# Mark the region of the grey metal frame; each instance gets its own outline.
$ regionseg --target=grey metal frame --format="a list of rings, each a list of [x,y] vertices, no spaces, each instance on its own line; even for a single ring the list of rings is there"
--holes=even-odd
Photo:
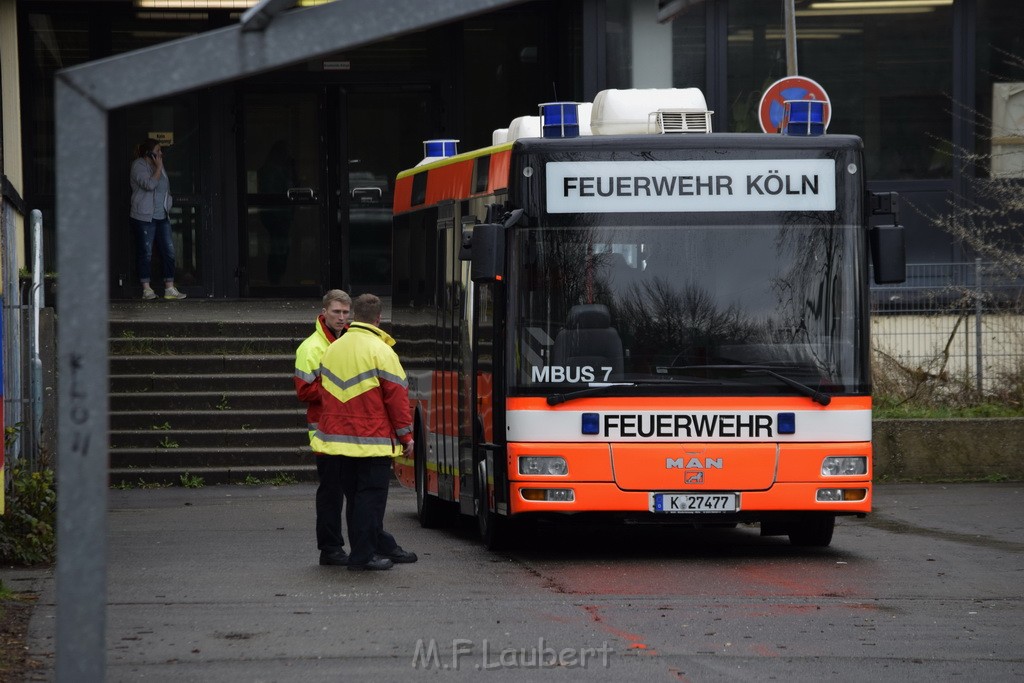
[[[108,357],[108,225],[108,115],[111,110],[250,76],[331,53],[523,2],[517,0],[353,0],[278,13],[292,2],[265,0],[247,14],[245,23],[59,71],[55,83],[57,191],[57,263],[61,279],[60,300],[61,322],[58,343],[58,504],[56,680],[81,682],[104,681],[106,670],[106,522],[109,432]]]

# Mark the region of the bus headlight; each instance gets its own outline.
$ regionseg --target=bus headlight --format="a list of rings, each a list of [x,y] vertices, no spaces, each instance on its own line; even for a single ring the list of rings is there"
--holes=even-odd
[[[562,476],[566,475],[568,471],[567,462],[563,457],[553,456],[524,456],[519,458],[519,473],[523,475],[535,475]]]
[[[867,458],[864,456],[829,456],[823,460],[821,468],[821,476],[838,476],[863,475],[867,473]]]

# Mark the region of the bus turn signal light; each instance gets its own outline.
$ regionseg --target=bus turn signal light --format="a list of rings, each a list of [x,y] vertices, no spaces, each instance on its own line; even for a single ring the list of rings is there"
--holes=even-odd
[[[860,488],[858,489],[818,489],[816,496],[817,502],[855,502],[865,500],[867,493],[867,489]]]

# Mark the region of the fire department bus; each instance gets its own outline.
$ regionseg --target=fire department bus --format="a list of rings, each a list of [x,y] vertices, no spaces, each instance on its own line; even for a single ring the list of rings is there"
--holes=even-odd
[[[475,516],[488,548],[506,542],[518,519],[579,516],[617,522],[710,525],[759,524],[762,535],[788,535],[793,545],[829,545],[837,515],[866,515],[872,502],[871,385],[869,357],[869,259],[878,282],[900,282],[904,273],[903,240],[892,197],[866,194],[861,140],[847,135],[715,134],[699,90],[605,91],[584,109],[580,136],[571,124],[510,126],[507,140],[476,151],[427,159],[396,177],[393,225],[393,322],[407,373],[415,423],[415,455],[395,460],[397,479],[415,490],[421,524],[435,526],[454,513]]]

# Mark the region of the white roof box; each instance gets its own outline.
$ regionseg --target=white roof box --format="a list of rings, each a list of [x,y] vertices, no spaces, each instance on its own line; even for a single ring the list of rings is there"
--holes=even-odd
[[[578,110],[579,132],[580,136],[587,136],[592,135],[591,122],[593,103],[591,102],[582,102],[578,104]]]
[[[492,145],[500,145],[509,141],[509,128],[499,128],[492,131]]]
[[[703,93],[697,88],[676,89],[612,89],[599,92],[594,99],[591,120],[591,127],[594,135],[644,134],[658,132],[710,132],[710,115]],[[706,129],[694,127],[679,129],[663,127],[660,122],[667,117],[659,116],[659,112],[673,114],[682,112],[684,120],[706,121]],[[696,113],[697,117],[687,116]]]
[[[522,116],[513,119],[509,126],[507,141],[512,142],[520,138],[538,138],[542,137],[540,116]]]

